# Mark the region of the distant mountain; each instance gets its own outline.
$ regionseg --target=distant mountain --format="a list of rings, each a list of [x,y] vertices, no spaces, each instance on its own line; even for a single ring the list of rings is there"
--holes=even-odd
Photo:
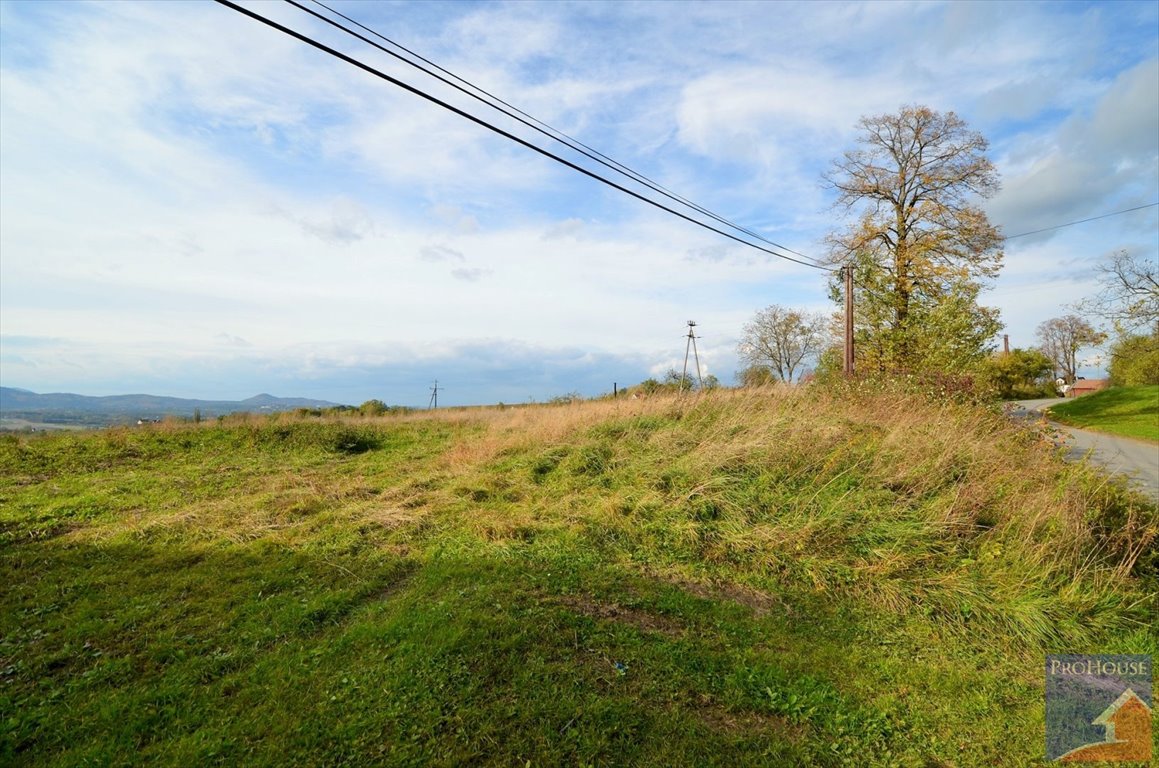
[[[159,419],[166,416],[191,417],[198,411],[203,419],[236,412],[267,413],[294,410],[300,408],[330,408],[339,404],[326,401],[303,398],[280,398],[265,393],[240,401],[215,401],[136,394],[96,397],[65,393],[39,394],[18,388],[0,387],[0,419],[14,419],[59,424],[81,424],[95,426],[131,422],[140,419]]]

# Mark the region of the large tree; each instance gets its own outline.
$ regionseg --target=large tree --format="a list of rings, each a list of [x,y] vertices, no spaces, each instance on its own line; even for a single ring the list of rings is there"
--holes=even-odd
[[[998,190],[998,174],[985,154],[989,143],[952,112],[941,113],[922,106],[906,106],[897,113],[861,118],[859,147],[846,153],[824,177],[828,185],[837,192],[837,204],[851,218],[848,226],[828,238],[831,262],[854,268],[856,304],[862,306],[862,334],[878,338],[865,340],[880,347],[882,367],[889,370],[910,370],[933,366],[923,351],[932,339],[927,321],[945,302],[960,303],[964,297],[972,301],[985,281],[997,276],[1002,260],[1002,237],[977,203]],[[995,330],[996,313],[975,306],[980,325],[971,336]],[[971,349],[971,358],[982,359],[985,349]],[[836,295],[842,290],[837,279],[832,288]]]
[[[792,382],[795,375],[799,375],[803,363],[819,353],[825,340],[826,317],[775,305],[771,305],[760,311],[744,326],[742,339],[738,346],[738,352],[742,360],[751,367],[766,366],[774,376],[782,381]]]
[[[1088,321],[1076,315],[1071,314],[1065,316],[1048,320],[1038,326],[1037,331],[1041,351],[1054,365],[1056,374],[1060,374],[1068,384],[1073,384],[1076,379],[1078,364],[1078,350],[1098,345],[1106,340],[1106,335],[1093,327]]]

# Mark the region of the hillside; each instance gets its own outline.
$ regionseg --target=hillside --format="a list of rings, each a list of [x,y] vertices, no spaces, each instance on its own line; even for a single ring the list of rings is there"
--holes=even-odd
[[[20,765],[802,765],[1029,765],[1043,756],[1043,653],[1053,652],[1155,653],[1157,509],[1082,465],[1065,465],[1032,430],[987,410],[889,393],[829,393],[818,389],[720,392],[708,396],[466,411],[348,420],[228,417],[219,423],[0,439],[0,763]]]
[[[140,419],[159,419],[167,417],[192,418],[198,411],[204,419],[239,412],[265,413],[286,411],[298,408],[324,408],[338,405],[324,401],[302,398],[282,398],[262,394],[240,401],[216,401],[137,394],[96,397],[65,393],[40,394],[17,388],[0,387],[0,419],[93,426],[107,426],[130,423]]]
[[[1131,387],[1115,387],[1079,397],[1055,405],[1049,409],[1050,416],[1060,422],[1081,428],[1098,430],[1127,437],[1159,443],[1159,385],[1144,385]]]

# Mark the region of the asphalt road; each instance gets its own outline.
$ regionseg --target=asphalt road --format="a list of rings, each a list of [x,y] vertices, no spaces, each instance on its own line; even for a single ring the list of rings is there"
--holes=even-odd
[[[1144,441],[1078,429],[1054,422],[1049,422],[1066,437],[1066,460],[1081,461],[1086,458],[1113,473],[1128,475],[1131,484],[1143,491],[1159,502],[1159,446]],[[1012,415],[1025,417],[1038,417],[1042,409],[1064,401],[1064,397],[1047,399],[1017,401]]]

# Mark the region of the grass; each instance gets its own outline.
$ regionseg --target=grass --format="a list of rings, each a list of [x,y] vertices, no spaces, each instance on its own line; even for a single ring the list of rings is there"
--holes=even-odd
[[[1144,385],[1131,387],[1115,387],[1078,397],[1050,408],[1050,416],[1060,422],[1073,426],[1101,431],[1127,437],[1159,443],[1159,385]]]
[[[845,765],[914,766],[1027,765],[1043,755],[1042,657],[1052,650],[1155,653],[1156,509],[1088,468],[1063,464],[1035,434],[986,410],[895,395],[773,390],[342,421],[282,418],[0,440],[0,728],[0,763],[16,765]]]

